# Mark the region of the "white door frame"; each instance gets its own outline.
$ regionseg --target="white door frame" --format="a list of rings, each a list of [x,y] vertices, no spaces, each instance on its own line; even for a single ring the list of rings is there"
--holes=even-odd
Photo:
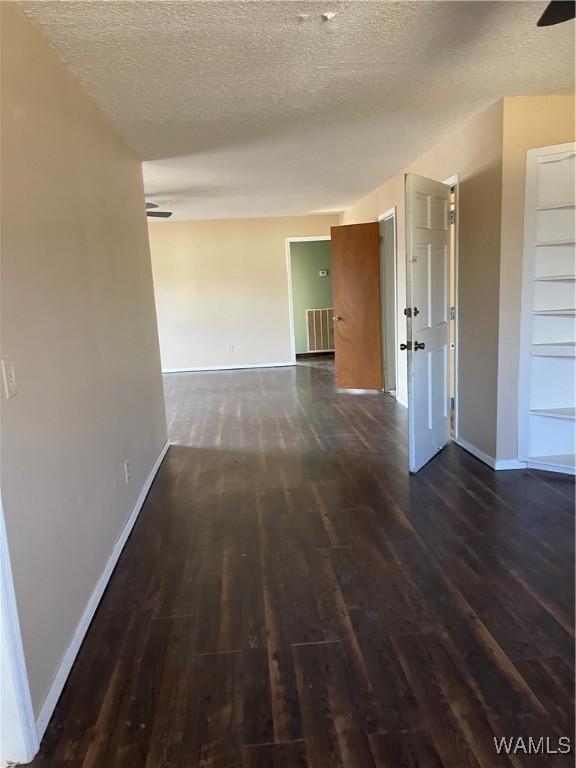
[[[2,701],[0,707],[0,765],[5,766],[9,761],[17,763],[29,763],[39,749],[39,738],[34,716],[14,588],[3,510],[0,499],[0,631],[1,635],[0,670],[0,680],[2,692]]]
[[[290,247],[292,243],[300,242],[331,241],[330,235],[316,235],[318,236],[294,237],[290,237],[285,239],[286,265],[287,275],[288,297],[289,320],[290,332],[291,358],[291,365],[296,365],[295,337],[294,316],[292,288],[291,265],[291,249]]]
[[[398,372],[398,259],[397,236],[397,207],[393,205],[390,209],[378,215],[378,222],[385,221],[393,219],[393,239],[394,257],[393,261],[394,271],[394,346],[393,352],[394,356],[395,380],[396,385],[394,397],[397,397],[398,389],[398,381],[399,377]],[[380,264],[382,273],[382,247],[380,250]],[[386,359],[388,360],[389,350],[386,350]],[[384,304],[382,304],[382,314],[384,317]],[[385,344],[385,340],[383,337],[382,341],[383,347]]]
[[[457,173],[442,181],[443,183],[455,187],[455,200],[454,261],[454,300],[455,312],[454,335],[455,350],[454,351],[454,425],[453,432],[450,436],[453,441],[457,443],[459,431],[458,429],[459,421],[459,398],[458,394],[459,386],[458,366],[459,348],[459,249],[460,206],[459,202],[460,192],[459,184],[460,184],[459,174]]]

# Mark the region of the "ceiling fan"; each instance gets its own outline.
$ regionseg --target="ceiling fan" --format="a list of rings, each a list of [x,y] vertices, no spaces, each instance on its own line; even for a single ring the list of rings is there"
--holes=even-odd
[[[575,18],[576,14],[576,0],[553,0],[548,5],[537,23],[539,27],[555,25]]]
[[[167,218],[173,215],[171,211],[161,211],[153,210],[159,207],[157,204],[150,202],[146,202],[146,216],[151,217]]]

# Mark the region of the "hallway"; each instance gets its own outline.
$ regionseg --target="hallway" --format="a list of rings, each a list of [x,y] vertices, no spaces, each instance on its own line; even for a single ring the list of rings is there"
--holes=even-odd
[[[573,623],[573,482],[564,476],[526,471],[496,473],[452,444],[416,476],[407,475],[407,411],[388,396],[336,395],[330,362],[286,368],[168,375],[164,379],[171,446],[102,600],[33,765],[37,768],[337,768],[466,768],[534,764],[529,757],[497,757],[492,736],[572,736]],[[568,766],[573,758],[556,754],[538,764]]]

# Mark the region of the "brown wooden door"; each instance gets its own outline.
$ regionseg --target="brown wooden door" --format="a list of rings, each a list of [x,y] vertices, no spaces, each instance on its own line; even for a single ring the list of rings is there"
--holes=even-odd
[[[376,221],[371,223],[331,227],[331,241],[333,292],[335,350],[336,366],[336,384],[338,388],[378,390],[382,388],[381,303],[380,290],[379,226]]]

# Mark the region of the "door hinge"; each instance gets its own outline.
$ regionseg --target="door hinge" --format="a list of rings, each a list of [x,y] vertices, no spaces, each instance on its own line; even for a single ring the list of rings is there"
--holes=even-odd
[[[453,226],[456,222],[456,213],[455,209],[451,209],[449,212],[449,224]]]
[[[455,320],[456,318],[456,309],[453,305],[451,308],[450,306],[450,318],[451,320]]]

